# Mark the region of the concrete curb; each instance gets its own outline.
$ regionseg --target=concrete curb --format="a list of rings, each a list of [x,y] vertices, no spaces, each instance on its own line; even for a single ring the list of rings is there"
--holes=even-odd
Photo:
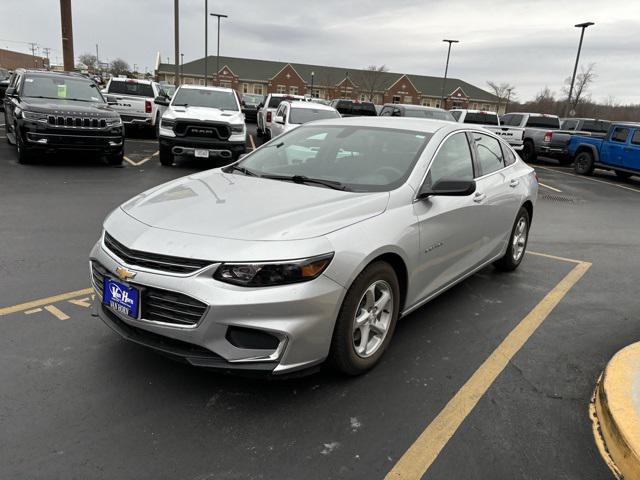
[[[597,384],[589,409],[596,443],[605,461],[617,478],[627,480],[640,479],[640,342],[631,345],[616,353],[606,367]]]

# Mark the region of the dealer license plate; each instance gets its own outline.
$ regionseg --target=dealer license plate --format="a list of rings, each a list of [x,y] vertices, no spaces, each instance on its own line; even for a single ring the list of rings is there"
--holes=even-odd
[[[194,154],[195,157],[200,158],[208,158],[209,156],[209,151],[206,149],[195,149]]]
[[[103,303],[108,306],[113,310],[117,312],[134,318],[138,318],[139,308],[139,301],[140,297],[139,290],[134,287],[130,286],[107,277],[105,277],[103,287]]]

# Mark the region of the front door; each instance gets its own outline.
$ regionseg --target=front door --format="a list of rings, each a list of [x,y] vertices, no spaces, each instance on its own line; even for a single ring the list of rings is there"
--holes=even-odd
[[[610,141],[605,140],[603,143],[600,157],[600,161],[605,164],[622,167],[624,162],[625,150],[627,146],[630,129],[629,127],[615,127],[611,135]]]
[[[426,298],[473,268],[481,262],[481,251],[484,243],[482,221],[478,213],[478,205],[473,194],[469,196],[431,196],[414,203],[414,212],[418,219],[420,235],[420,251],[418,257],[419,266],[413,284],[417,286],[417,298]],[[474,176],[474,169],[470,146],[466,134],[461,132],[448,136],[440,146],[435,155],[425,179],[426,186],[432,186],[441,180],[472,180]]]
[[[623,164],[625,168],[632,169],[640,172],[640,129],[635,129],[632,134],[631,140],[623,160]]]

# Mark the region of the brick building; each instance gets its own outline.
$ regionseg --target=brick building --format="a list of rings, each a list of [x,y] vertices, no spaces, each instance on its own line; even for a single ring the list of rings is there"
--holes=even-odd
[[[4,68],[8,70],[14,70],[18,68],[49,68],[49,61],[47,58],[35,56],[28,54],[12,51],[4,49],[0,49],[0,68]]]
[[[209,85],[218,84],[236,89],[240,93],[252,93],[264,95],[268,93],[284,93],[306,95],[327,99],[342,98],[350,98],[358,100],[370,100],[377,104],[393,103],[421,104],[426,106],[441,107],[442,77],[438,77],[388,72],[379,73],[365,70],[230,57],[219,57],[220,70],[216,76],[216,56],[210,56],[208,61]],[[448,77],[444,91],[445,101],[443,107],[448,109],[455,108],[469,108],[495,111],[499,102],[496,96],[462,80]],[[204,59],[199,59],[182,65],[182,83],[204,85]],[[158,81],[174,82],[175,65],[157,62],[155,72]]]

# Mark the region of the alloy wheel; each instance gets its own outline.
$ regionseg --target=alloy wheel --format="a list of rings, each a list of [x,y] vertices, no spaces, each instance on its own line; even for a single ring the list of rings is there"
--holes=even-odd
[[[514,231],[512,242],[512,252],[514,261],[518,262],[524,253],[525,248],[526,244],[528,231],[527,226],[527,220],[523,217],[521,217],[518,222]]]
[[[393,289],[385,280],[378,280],[369,286],[362,295],[354,316],[352,338],[354,350],[359,357],[366,358],[376,353],[383,343],[388,332],[391,323],[394,307]]]

